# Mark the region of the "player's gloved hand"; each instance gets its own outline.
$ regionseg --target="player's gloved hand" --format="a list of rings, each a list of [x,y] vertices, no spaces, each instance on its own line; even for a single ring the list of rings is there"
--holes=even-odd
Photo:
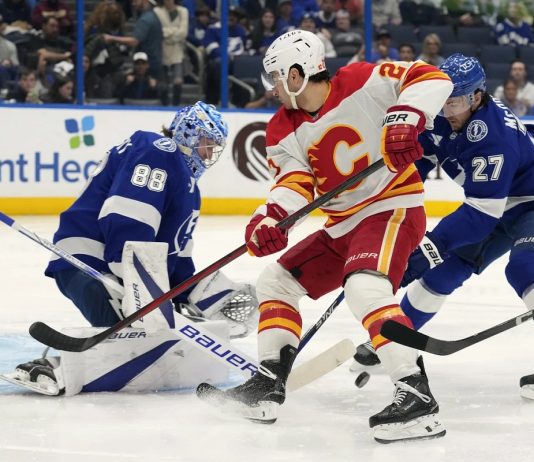
[[[432,236],[430,232],[427,232],[419,245],[409,258],[407,268],[401,282],[401,287],[405,287],[415,280],[420,278],[429,270],[442,263],[445,258],[447,258],[447,253],[443,249],[443,245],[440,240]]]
[[[266,213],[253,216],[246,228],[245,237],[249,253],[259,257],[269,255],[280,251],[286,247],[288,242],[287,230],[283,230],[275,226],[277,223],[288,215],[284,209],[275,203],[268,203],[266,206]]]
[[[384,158],[385,163],[389,170],[393,172],[404,169],[415,161],[420,159],[423,155],[423,150],[418,140],[418,135],[424,130],[426,119],[422,112],[408,106],[392,106],[388,111],[384,119],[381,138],[381,152]]]

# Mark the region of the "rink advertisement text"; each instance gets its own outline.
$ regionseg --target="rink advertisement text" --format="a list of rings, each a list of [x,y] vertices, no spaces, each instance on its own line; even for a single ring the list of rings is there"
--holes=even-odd
[[[98,163],[98,161],[91,160],[85,161],[81,161],[66,155],[58,152],[48,153],[43,151],[31,154],[21,153],[14,159],[4,159],[0,158],[0,184],[35,183],[78,183],[83,184],[88,178],[91,172]]]

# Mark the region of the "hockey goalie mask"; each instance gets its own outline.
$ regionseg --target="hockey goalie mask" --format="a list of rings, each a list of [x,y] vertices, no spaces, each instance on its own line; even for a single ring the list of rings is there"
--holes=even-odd
[[[275,40],[269,47],[265,54],[263,61],[264,71],[262,74],[262,81],[266,90],[273,90],[277,81],[281,81],[285,92],[289,95],[293,109],[298,109],[295,98],[304,91],[310,76],[311,76],[326,70],[325,61],[325,51],[324,46],[320,39],[314,34],[310,32],[301,30],[294,30],[284,34]],[[294,92],[289,91],[287,80],[290,68],[296,64],[300,65],[304,73],[304,81],[301,87],[298,91]]]
[[[197,179],[212,165],[218,160],[225,146],[228,133],[227,123],[222,120],[222,114],[216,110],[214,106],[200,101],[191,106],[187,106],[177,112],[169,128],[172,133],[173,137],[192,171],[193,176]]]

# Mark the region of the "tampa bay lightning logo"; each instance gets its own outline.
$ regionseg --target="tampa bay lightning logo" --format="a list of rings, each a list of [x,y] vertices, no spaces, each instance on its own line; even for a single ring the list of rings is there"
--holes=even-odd
[[[192,249],[193,245],[192,236],[194,230],[199,216],[199,210],[193,210],[191,214],[182,222],[177,231],[174,238],[174,244],[175,250],[169,255],[175,254],[182,257],[190,257],[192,254]]]
[[[485,122],[477,119],[470,122],[467,128],[466,133],[468,140],[472,142],[477,142],[485,138],[488,132],[488,128]]]
[[[459,66],[460,71],[467,74],[468,73],[473,69],[475,65],[475,61],[471,59],[467,59],[469,60],[466,60],[462,63]]]
[[[175,142],[175,141],[170,138],[159,138],[153,142],[153,145],[159,149],[163,151],[170,152],[174,152],[177,150],[177,146]]]

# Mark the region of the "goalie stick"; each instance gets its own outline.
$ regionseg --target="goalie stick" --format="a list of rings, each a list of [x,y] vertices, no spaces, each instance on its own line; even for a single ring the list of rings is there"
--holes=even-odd
[[[400,344],[436,355],[446,356],[462,350],[466,348],[521,324],[529,320],[534,318],[534,310],[530,310],[520,315],[478,333],[462,339],[454,340],[440,340],[414,330],[394,321],[386,321],[381,328],[380,334],[389,339]]]
[[[104,275],[51,242],[41,237],[18,223],[13,219],[0,211],[0,221],[24,235],[53,253],[82,271],[89,276],[94,278],[121,294],[123,293],[123,287],[117,282],[111,278]]]
[[[201,280],[237,258],[246,252],[248,246],[244,244],[160,296],[151,302],[109,328],[94,336],[84,338],[72,337],[61,333],[42,322],[35,322],[30,327],[29,332],[32,337],[44,344],[59,350],[80,352],[88,349],[104,340],[110,335],[119,331],[157,308],[160,304],[177,296]],[[380,159],[357,174],[349,178],[331,190],[282,220],[276,226],[283,229],[291,226],[314,210],[323,205],[344,191],[366,178],[384,165],[384,160]]]

